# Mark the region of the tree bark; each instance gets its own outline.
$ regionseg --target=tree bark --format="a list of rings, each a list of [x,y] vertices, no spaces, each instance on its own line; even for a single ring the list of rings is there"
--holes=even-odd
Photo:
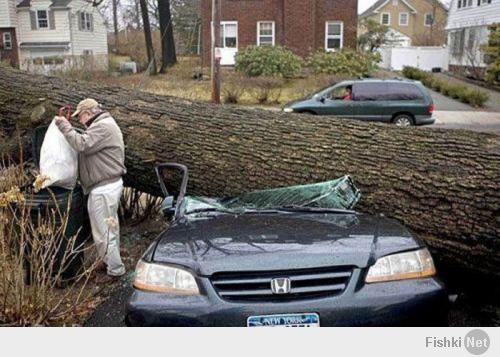
[[[147,5],[146,0],[139,0],[141,9],[143,24],[143,31],[144,31],[146,47],[148,60],[148,65],[147,69],[150,75],[157,75],[157,70],[156,61],[153,44],[152,40],[151,29],[149,19],[148,9]]]
[[[176,54],[174,37],[173,32],[172,20],[170,8],[170,0],[158,0],[158,5],[160,28],[161,40],[162,58],[162,62],[160,70],[160,73],[165,73],[166,69],[174,65],[177,61]]]
[[[27,138],[33,127],[49,120],[57,107],[66,104],[76,105],[81,98],[94,97],[115,117],[124,134],[128,173],[125,178],[126,184],[156,195],[161,194],[154,172],[155,165],[164,162],[180,162],[190,168],[189,195],[227,196],[250,190],[324,181],[347,174],[351,175],[363,194],[357,209],[369,213],[381,213],[397,219],[416,232],[443,258],[457,265],[499,277],[500,207],[500,136],[466,131],[425,128],[398,128],[393,126],[332,118],[254,110],[198,102],[59,78],[38,76],[0,67],[0,121],[6,140],[0,147],[5,152],[15,146],[15,126],[22,137]]]

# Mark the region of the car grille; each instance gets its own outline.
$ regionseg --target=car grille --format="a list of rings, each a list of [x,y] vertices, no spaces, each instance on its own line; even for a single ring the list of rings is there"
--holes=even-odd
[[[233,301],[278,301],[317,298],[337,295],[341,293],[346,289],[353,271],[353,267],[341,266],[343,267],[320,268],[283,271],[255,272],[234,272],[215,273],[210,279],[213,286],[220,297],[226,300]],[[289,278],[291,282],[291,289],[289,293],[285,294],[274,294],[271,289],[271,280],[275,278]]]

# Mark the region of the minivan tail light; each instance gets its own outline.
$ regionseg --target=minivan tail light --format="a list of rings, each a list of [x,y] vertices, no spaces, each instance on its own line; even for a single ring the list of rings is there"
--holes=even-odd
[[[428,109],[429,114],[432,114],[434,112],[435,108],[435,104],[434,103],[430,105]]]

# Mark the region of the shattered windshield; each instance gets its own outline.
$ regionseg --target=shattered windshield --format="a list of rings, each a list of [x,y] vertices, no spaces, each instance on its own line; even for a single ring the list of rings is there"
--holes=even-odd
[[[338,179],[330,181],[306,185],[302,185],[248,192],[236,197],[228,198],[185,197],[180,208],[181,215],[205,212],[242,213],[256,211],[271,210],[283,208],[308,208],[331,209],[352,209],[359,200],[361,195],[350,176],[345,176]]]

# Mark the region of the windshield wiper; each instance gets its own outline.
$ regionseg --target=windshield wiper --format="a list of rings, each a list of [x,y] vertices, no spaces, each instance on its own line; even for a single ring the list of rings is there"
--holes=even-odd
[[[300,206],[282,206],[284,207],[274,208],[274,209],[282,211],[293,212],[299,212],[322,213],[326,213],[347,214],[356,214],[356,212],[352,210],[335,208],[328,208]]]
[[[187,212],[184,214],[188,214],[205,213],[209,213],[213,212],[222,213],[232,213],[231,211],[227,210],[223,210],[215,208],[202,208],[198,209],[195,209]]]
[[[278,213],[282,210],[278,209],[249,209],[251,208],[245,209],[233,209],[235,210],[229,209],[225,210],[216,208],[203,208],[199,209],[196,209],[188,212],[185,214],[208,213],[215,212],[223,214],[237,214],[235,215],[244,214],[263,214]]]

